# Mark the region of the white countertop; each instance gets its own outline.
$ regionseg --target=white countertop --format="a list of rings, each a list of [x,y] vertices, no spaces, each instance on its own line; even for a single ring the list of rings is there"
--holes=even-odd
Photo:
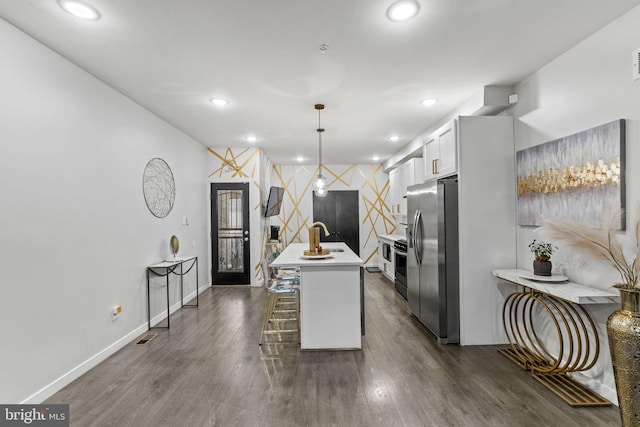
[[[531,272],[526,270],[493,270],[492,274],[501,279],[519,285],[534,289],[554,296],[561,299],[579,304],[595,304],[618,303],[620,300],[618,291],[614,289],[610,291],[590,287],[568,281],[554,283],[550,282],[543,282],[527,279],[519,275],[531,275]]]
[[[309,243],[293,243],[288,245],[284,250],[270,265],[273,267],[278,267],[297,266],[301,267],[308,266],[320,266],[324,267],[339,266],[346,266],[363,265],[363,260],[356,255],[345,243],[341,242],[332,243],[328,242],[322,242],[323,249],[342,249],[344,252],[332,252],[330,257],[321,259],[303,259],[304,251],[309,249]]]
[[[179,264],[182,262],[188,261],[196,258],[196,256],[180,256],[182,257],[177,257],[171,258],[161,262],[148,266],[148,268],[165,268],[174,266]]]
[[[378,235],[378,239],[386,240],[392,242],[393,242],[396,240],[403,239],[407,238],[405,236],[397,234],[393,234],[391,235]]]

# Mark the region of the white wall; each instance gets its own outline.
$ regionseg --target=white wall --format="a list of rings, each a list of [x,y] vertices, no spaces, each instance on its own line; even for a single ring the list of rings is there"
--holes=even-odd
[[[637,7],[547,65],[518,85],[516,91],[519,95],[519,103],[511,110],[515,120],[516,151],[543,143],[621,118],[627,120],[626,147],[626,192],[628,212],[628,228],[637,218],[635,208],[640,202],[639,184],[640,178],[640,125],[640,80],[631,81],[632,50],[640,48],[638,25],[640,21],[640,7]],[[588,310],[597,323],[601,340],[601,354],[599,363],[580,378],[615,403],[615,390],[605,328],[606,317],[618,307],[611,305],[604,307],[593,307]],[[609,288],[617,278],[611,269],[589,262],[582,257],[561,248],[561,253],[553,257],[554,269],[562,271],[573,280],[598,288]],[[532,256],[527,246],[539,233],[538,228],[518,227],[518,267],[531,269]]]
[[[512,268],[516,261],[515,250],[516,237],[515,226],[515,205],[514,200],[515,184],[512,117],[460,117],[457,121],[458,140],[459,224],[460,344],[467,345],[503,344],[507,342],[502,323],[502,312],[504,299],[490,271],[496,268]]]
[[[0,213],[1,259],[0,314],[0,403],[39,402],[138,335],[147,331],[146,266],[169,257],[169,237],[175,233],[181,240],[180,255],[194,254],[200,257],[200,287],[207,286],[206,209],[206,151],[204,147],[85,72],[0,19],[0,50],[2,54],[0,77],[0,191],[2,198]],[[162,157],[172,168],[176,185],[176,199],[172,212],[164,219],[155,218],[148,210],[142,194],[142,176],[146,163],[153,157]],[[153,316],[161,313],[163,290],[155,293]],[[195,278],[185,279],[186,292],[195,295]],[[123,312],[118,320],[112,321],[111,308],[121,304]],[[172,282],[172,305],[178,301],[177,282]],[[181,225],[182,216],[189,216],[189,226]]]

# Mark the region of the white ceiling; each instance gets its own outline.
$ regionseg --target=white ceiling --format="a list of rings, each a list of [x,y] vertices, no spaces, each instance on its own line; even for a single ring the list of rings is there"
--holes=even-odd
[[[422,0],[420,15],[406,23],[390,22],[385,11],[394,0],[87,0],[103,15],[99,21],[83,21],[64,12],[54,0],[0,0],[0,16],[203,144],[212,147],[260,146],[275,164],[292,164],[300,154],[310,163],[317,162],[318,150],[316,102],[327,105],[322,114],[324,164],[380,163],[486,85],[513,85],[625,12],[640,4],[640,0]],[[225,108],[214,107],[207,101],[217,95],[232,102]],[[438,103],[430,109],[419,104],[425,98],[438,98]],[[251,133],[259,138],[253,145],[243,139]],[[392,133],[401,136],[395,144],[387,139]],[[321,43],[330,46],[325,55],[320,52]]]

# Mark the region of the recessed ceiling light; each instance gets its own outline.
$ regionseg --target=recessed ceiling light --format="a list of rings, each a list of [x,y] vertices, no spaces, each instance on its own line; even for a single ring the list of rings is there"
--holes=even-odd
[[[395,142],[399,141],[400,137],[396,135],[392,135],[394,136],[390,136],[389,139],[390,141]]]
[[[435,99],[424,99],[426,100],[422,100],[421,103],[424,106],[428,106],[426,107],[433,106],[435,103],[436,105],[437,100]]]
[[[209,101],[213,104],[217,106],[225,106],[229,104],[229,101],[225,99],[221,98],[211,98]]]
[[[420,7],[419,2],[412,0],[403,0],[394,2],[387,10],[387,15],[389,19],[393,21],[398,22],[406,21],[414,17],[418,14]]]
[[[255,142],[257,141],[257,137],[252,135],[250,135],[245,137],[245,140],[251,143]]]
[[[372,160],[377,162],[380,159],[379,156],[376,155],[372,157]]]
[[[79,18],[87,20],[98,20],[101,16],[97,9],[90,5],[80,0],[58,0],[59,5],[66,11],[71,14]]]
[[[304,161],[304,157],[300,156],[299,156],[295,159],[299,162],[303,162]]]

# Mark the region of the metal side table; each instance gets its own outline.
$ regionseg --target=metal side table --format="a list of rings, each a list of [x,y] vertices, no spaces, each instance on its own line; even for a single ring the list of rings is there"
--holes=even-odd
[[[172,273],[180,277],[180,297],[181,307],[198,307],[199,303],[198,259],[197,256],[189,256],[187,257],[177,257],[173,259],[154,264],[147,267],[147,298],[148,320],[148,328],[152,330],[151,321],[150,298],[150,276],[152,275],[166,278],[166,290],[167,330],[170,326],[170,309],[169,286],[169,278]],[[183,277],[190,272],[195,265],[196,271],[196,300],[195,304],[184,304],[184,296]],[[188,263],[188,268],[184,272],[184,264]],[[153,326],[153,328],[165,328],[162,326]]]

